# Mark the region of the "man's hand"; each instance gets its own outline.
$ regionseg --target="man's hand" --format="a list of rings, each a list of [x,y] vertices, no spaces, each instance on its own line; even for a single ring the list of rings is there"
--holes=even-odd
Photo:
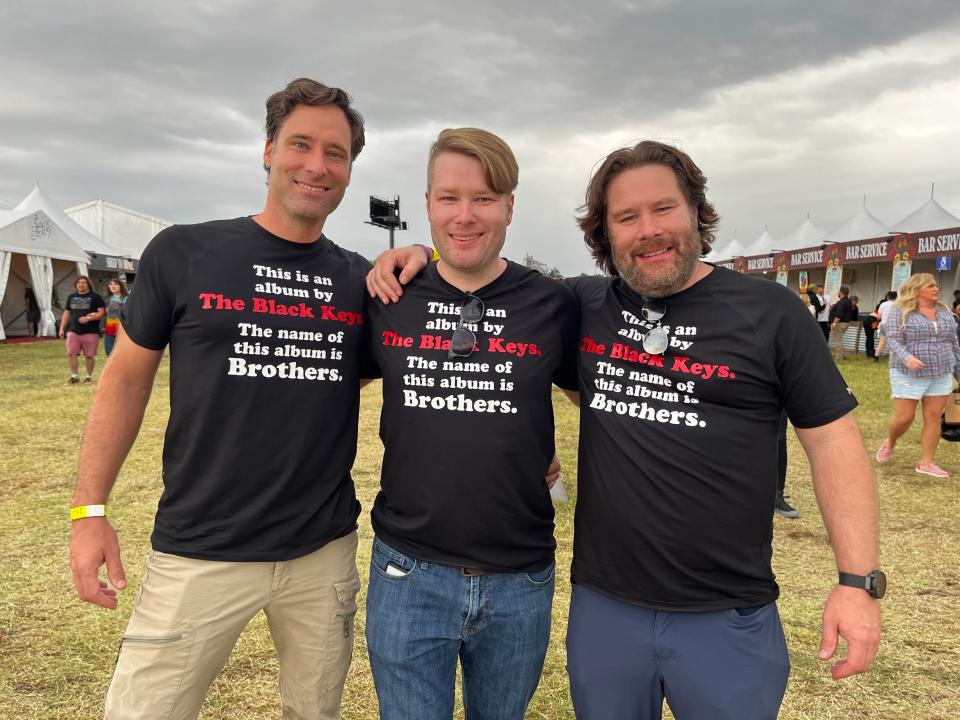
[[[427,264],[427,258],[422,245],[416,245],[384,251],[375,259],[374,266],[368,274],[366,280],[367,289],[372,298],[378,298],[385,304],[398,301],[403,292],[401,286],[410,282]],[[396,269],[402,269],[399,278],[395,275]]]
[[[879,602],[862,589],[838,585],[828,597],[824,610],[819,656],[820,660],[828,660],[836,655],[838,636],[847,641],[847,656],[832,664],[831,673],[834,680],[865,672],[869,669],[879,647],[881,628],[881,616]]]
[[[561,465],[556,455],[554,455],[548,468],[545,476],[545,480],[548,488],[552,489],[560,474],[561,470]]]
[[[119,545],[116,533],[105,517],[89,517],[71,522],[71,568],[78,597],[82,600],[113,610],[117,607],[116,590],[123,590],[126,586],[125,574],[121,562]],[[99,579],[99,569],[105,563],[110,583],[116,591]]]

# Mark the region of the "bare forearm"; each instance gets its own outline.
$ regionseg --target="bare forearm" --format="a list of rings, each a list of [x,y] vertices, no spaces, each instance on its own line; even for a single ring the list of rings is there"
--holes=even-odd
[[[798,429],[797,433],[810,460],[814,489],[835,555],[838,569],[857,574],[866,574],[878,567],[877,529],[878,525],[878,504],[875,480],[855,421],[850,414],[825,427],[810,429]]]
[[[105,368],[91,405],[81,445],[76,487],[73,501],[74,505],[105,503],[123,463],[137,436],[151,392],[153,379],[160,353],[156,353],[156,361],[148,372],[130,372],[129,363],[124,364],[121,358],[112,358]]]

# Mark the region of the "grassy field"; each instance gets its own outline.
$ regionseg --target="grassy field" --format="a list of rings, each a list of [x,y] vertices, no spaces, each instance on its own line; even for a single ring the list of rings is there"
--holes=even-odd
[[[98,717],[143,565],[160,485],[160,453],[167,412],[168,370],[163,364],[139,439],[112,495],[113,521],[119,533],[130,587],[123,592],[119,610],[111,613],[76,600],[68,567],[68,510],[80,438],[93,387],[64,385],[68,373],[60,342],[0,346],[0,675],[0,705],[10,718],[44,720]],[[775,567],[782,590],[780,605],[794,668],[780,717],[790,720],[813,718],[917,718],[946,720],[960,718],[960,458],[957,447],[941,443],[937,461],[956,475],[945,481],[913,473],[919,431],[914,427],[889,465],[877,469],[881,500],[881,557],[891,585],[884,603],[884,641],[871,674],[837,683],[831,681],[827,666],[816,659],[821,607],[835,577],[832,555],[814,501],[804,456],[791,432],[788,492],[802,513],[800,520],[775,519]],[[277,666],[262,614],[246,629],[226,667],[209,694],[201,718],[278,718]],[[552,640],[543,679],[529,712],[529,718],[573,718],[565,674],[564,640],[569,593],[566,569],[558,573]],[[359,562],[365,582],[372,536],[367,515],[377,489],[381,446],[376,435],[379,409],[379,384],[373,384],[363,392],[360,449],[354,472],[363,508]],[[890,407],[886,366],[855,357],[841,367],[861,402],[857,414],[868,448],[874,451],[883,437]],[[344,697],[344,719],[376,718],[376,701],[363,641],[363,596],[361,600],[354,660]],[[577,418],[568,401],[556,395],[558,447],[568,489],[575,501]],[[558,566],[570,567],[573,503],[557,508]]]

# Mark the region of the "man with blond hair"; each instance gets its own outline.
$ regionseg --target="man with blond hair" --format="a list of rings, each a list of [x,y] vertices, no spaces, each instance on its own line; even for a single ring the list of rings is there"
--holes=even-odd
[[[385,450],[380,490],[371,513],[375,533],[367,601],[366,636],[382,719],[438,720],[453,717],[456,664],[461,663],[466,717],[476,719],[521,720],[539,681],[550,634],[554,573],[553,507],[544,474],[555,452],[551,386],[576,389],[576,311],[572,293],[560,283],[500,257],[512,215],[519,168],[506,142],[485,130],[462,128],[442,131],[429,152],[426,207],[438,259],[408,285],[402,302],[392,305],[370,304],[369,317],[374,354],[383,376],[383,406],[380,430]]]

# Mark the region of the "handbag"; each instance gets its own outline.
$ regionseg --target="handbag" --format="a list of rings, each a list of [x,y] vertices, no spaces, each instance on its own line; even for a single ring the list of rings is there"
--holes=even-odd
[[[948,441],[955,442],[960,441],[960,390],[955,390],[949,397],[941,419],[941,438]]]

